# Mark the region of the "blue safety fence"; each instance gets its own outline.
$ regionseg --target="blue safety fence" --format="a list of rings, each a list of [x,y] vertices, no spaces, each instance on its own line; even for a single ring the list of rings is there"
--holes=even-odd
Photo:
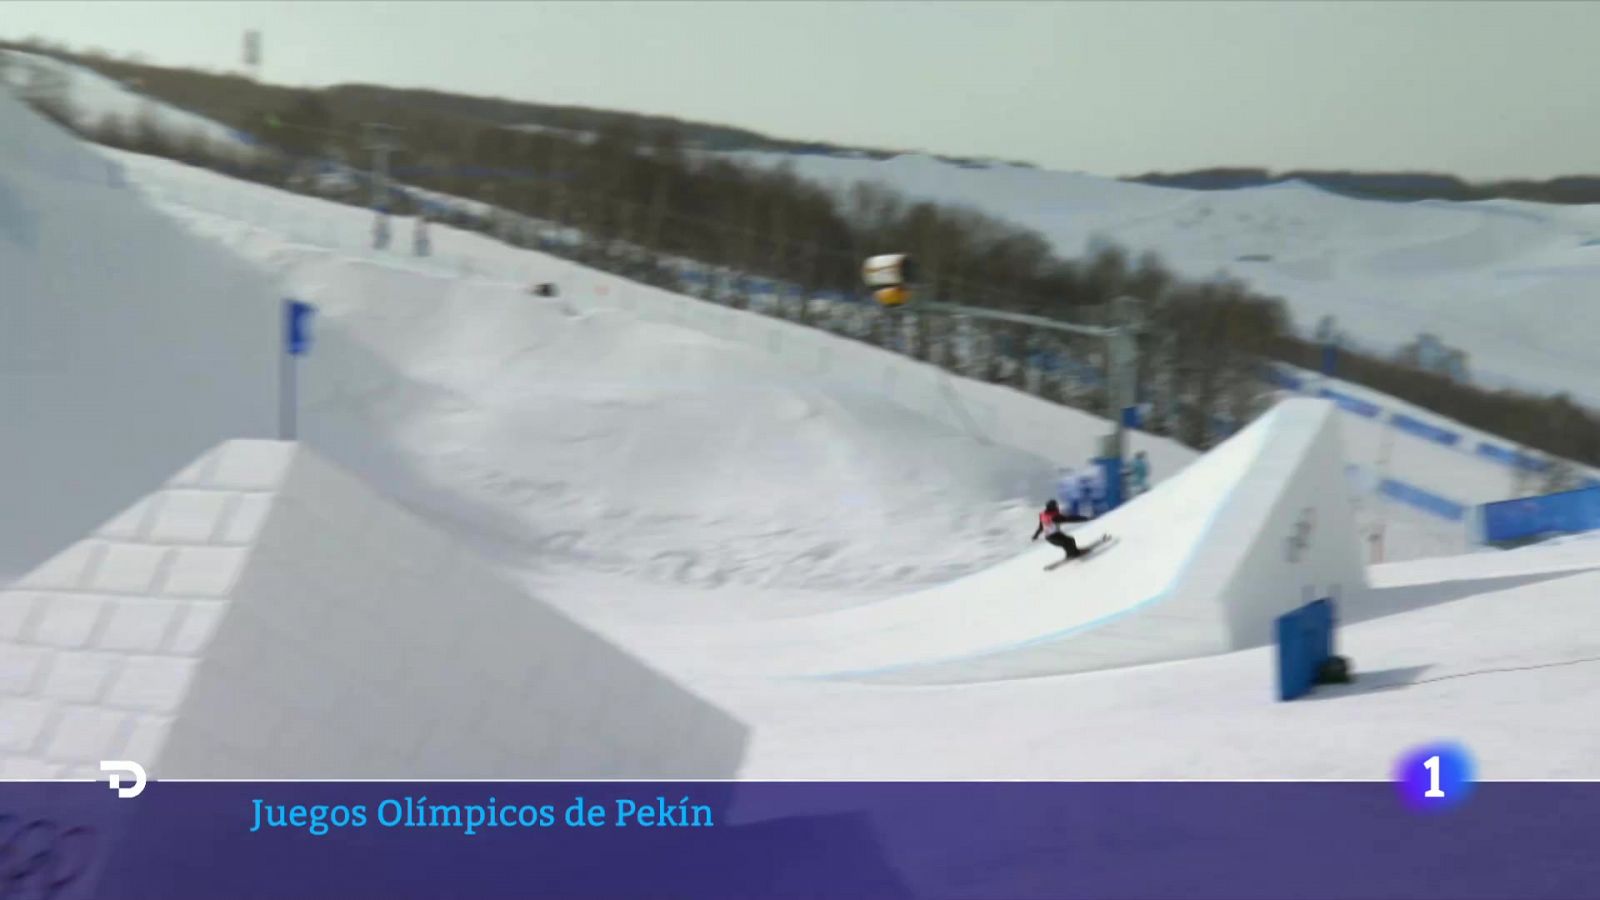
[[[1508,466],[1526,471],[1541,473],[1547,471],[1550,467],[1549,461],[1529,455],[1517,450],[1480,441],[1474,451],[1477,455]]]
[[[392,168],[390,174],[396,178],[459,178],[479,180],[556,181],[573,181],[577,175],[572,172],[554,172],[475,165],[438,166],[420,165],[401,165]]]
[[[1600,484],[1575,490],[1533,497],[1489,503],[1482,506],[1483,541],[1490,544],[1514,543],[1549,534],[1569,534],[1600,530]]]
[[[1450,447],[1457,446],[1462,438],[1459,433],[1428,423],[1407,414],[1395,412],[1390,415],[1389,420],[1392,427],[1422,439]]]
[[[1263,368],[1263,380],[1275,387],[1300,392],[1306,390],[1306,380],[1278,367],[1269,365]]]
[[[1048,351],[1035,351],[1027,356],[1025,363],[1028,367],[1035,369],[1042,373],[1070,379],[1081,385],[1096,386],[1103,380],[1099,372],[1092,367],[1059,353]]]
[[[1397,430],[1422,439],[1478,456],[1483,459],[1521,471],[1537,473],[1549,472],[1552,462],[1518,449],[1482,440],[1472,442],[1465,433],[1430,423],[1419,417],[1404,412],[1391,412],[1387,418],[1388,423]],[[1327,388],[1318,388],[1315,393],[1348,411],[1367,418],[1380,418],[1384,409],[1377,404],[1345,392]],[[1262,379],[1271,386],[1303,393],[1311,390],[1312,381],[1278,366],[1268,365],[1262,368]],[[1600,484],[1600,480],[1586,475],[1585,485]]]
[[[1323,388],[1318,391],[1320,397],[1331,400],[1340,407],[1348,411],[1367,418],[1377,418],[1381,411],[1380,407],[1376,404],[1348,394],[1328,388]]]

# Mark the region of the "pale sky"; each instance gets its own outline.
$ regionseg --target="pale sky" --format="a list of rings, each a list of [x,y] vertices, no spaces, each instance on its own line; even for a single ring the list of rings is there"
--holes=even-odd
[[[239,69],[245,29],[262,30],[266,81],[310,85],[360,81],[655,113],[746,127],[780,137],[1026,160],[1051,168],[1119,175],[1220,165],[1445,171],[1472,178],[1600,173],[1600,2],[1303,3],[835,2],[423,2],[28,2],[7,0],[0,9],[0,37],[39,36],[123,55],[136,52],[159,64]]]

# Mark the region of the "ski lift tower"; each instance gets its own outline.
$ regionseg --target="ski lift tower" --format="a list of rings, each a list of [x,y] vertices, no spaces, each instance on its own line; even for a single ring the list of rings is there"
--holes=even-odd
[[[1048,317],[931,301],[916,301],[923,309],[979,320],[1007,322],[1048,330],[1097,338],[1105,342],[1106,414],[1113,424],[1112,432],[1103,436],[1095,462],[1105,476],[1108,505],[1113,509],[1122,503],[1129,427],[1138,427],[1138,338],[1145,326],[1144,307],[1136,297],[1124,296],[1111,301],[1109,325],[1085,325]]]
[[[981,320],[1010,322],[1043,329],[1098,338],[1105,342],[1107,415],[1114,425],[1111,433],[1103,437],[1097,461],[1105,470],[1108,494],[1112,506],[1120,504],[1124,462],[1127,457],[1127,429],[1138,426],[1138,338],[1146,326],[1144,304],[1137,298],[1125,295],[1111,300],[1107,325],[1085,325],[1048,317],[918,299],[912,305],[931,311]],[[895,310],[913,300],[911,288],[917,275],[912,259],[908,254],[886,254],[869,258],[863,262],[863,280],[881,307]]]
[[[1119,296],[1111,302],[1112,327],[1107,334],[1108,403],[1116,425],[1113,435],[1115,443],[1113,456],[1122,461],[1127,458],[1127,428],[1138,426],[1138,335],[1146,328],[1143,307],[1139,299],[1129,296]]]
[[[372,188],[372,205],[375,213],[374,230],[374,249],[382,249],[388,245],[390,228],[388,207],[390,194],[389,166],[391,154],[400,148],[398,127],[383,123],[369,122],[363,125],[363,147],[373,153],[371,176]]]
[[[256,29],[248,29],[244,34],[243,61],[245,70],[252,81],[260,82],[262,59],[262,47],[261,32]]]

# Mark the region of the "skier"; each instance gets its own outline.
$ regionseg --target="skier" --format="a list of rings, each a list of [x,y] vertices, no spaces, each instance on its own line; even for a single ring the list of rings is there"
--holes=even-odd
[[[1148,491],[1149,465],[1145,451],[1137,451],[1131,464],[1130,481],[1131,494],[1136,496]]]
[[[1050,499],[1039,516],[1038,526],[1031,540],[1035,541],[1043,534],[1048,542],[1063,549],[1068,560],[1080,556],[1083,551],[1071,536],[1062,532],[1061,524],[1072,522],[1085,522],[1087,518],[1077,515],[1067,515],[1062,513],[1056,500]]]

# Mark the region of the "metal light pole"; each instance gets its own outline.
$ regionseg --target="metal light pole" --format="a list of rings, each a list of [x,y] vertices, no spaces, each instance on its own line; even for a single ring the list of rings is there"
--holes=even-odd
[[[255,29],[245,31],[244,40],[243,59],[246,70],[251,80],[259,82],[262,60],[262,44],[260,31]]]
[[[400,148],[397,137],[399,129],[383,123],[369,122],[364,124],[364,148],[373,153],[372,172],[372,205],[376,216],[374,224],[374,249],[382,249],[388,245],[390,228],[388,205],[390,189],[389,168],[390,154]]]
[[[1108,401],[1115,424],[1116,458],[1125,459],[1127,455],[1127,428],[1130,416],[1138,404],[1138,335],[1143,326],[1142,307],[1138,299],[1122,295],[1111,302],[1112,315],[1115,325],[1107,340],[1108,362]]]
[[[969,320],[983,320],[1019,324],[1041,329],[1093,337],[1106,341],[1106,372],[1107,416],[1113,423],[1112,433],[1105,435],[1096,461],[1105,472],[1108,504],[1113,507],[1121,503],[1124,461],[1127,456],[1127,430],[1131,413],[1138,401],[1138,336],[1143,327],[1142,303],[1137,298],[1125,296],[1114,300],[1111,305],[1113,326],[1082,325],[1042,316],[922,300],[920,305],[927,310],[965,317]]]
[[[309,352],[311,344],[311,320],[315,312],[314,305],[293,299],[285,299],[283,305],[283,345],[280,350],[280,440],[297,440],[297,385],[295,357],[302,356]]]

